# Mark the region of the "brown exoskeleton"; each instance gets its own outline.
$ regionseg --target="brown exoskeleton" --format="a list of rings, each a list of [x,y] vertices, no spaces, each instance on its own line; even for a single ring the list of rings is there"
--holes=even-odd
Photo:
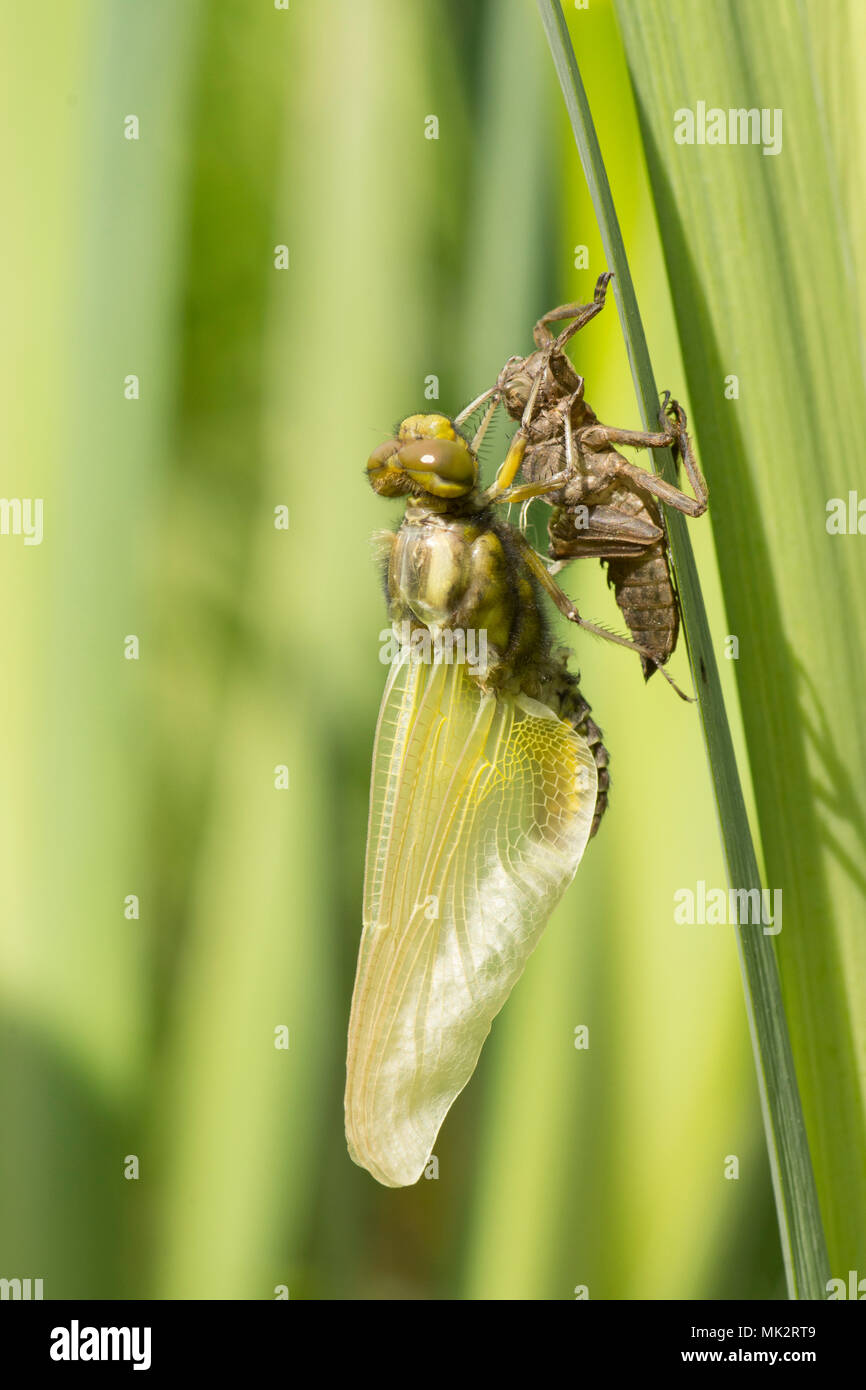
[[[548,527],[550,556],[560,562],[579,557],[595,557],[608,566],[608,580],[635,643],[639,646],[645,678],[669,659],[676,645],[680,612],[668,561],[664,525],[659,501],[695,518],[707,510],[708,492],[686,431],[686,416],[678,403],[666,395],[657,433],[604,426],[584,398],[584,383],[563,350],[570,339],[602,310],[611,272],[600,275],[591,304],[566,304],[543,315],[534,328],[535,351],[525,358],[510,357],[494,385],[456,418],[458,424],[490,397],[502,402],[511,418],[519,420],[527,441],[522,468],[527,483],[523,497],[542,496],[553,508]],[[644,448],[673,447],[683,463],[696,497],[689,496],[671,483],[631,463],[616,450],[616,445]],[[549,325],[569,320],[566,327],[556,336]]]

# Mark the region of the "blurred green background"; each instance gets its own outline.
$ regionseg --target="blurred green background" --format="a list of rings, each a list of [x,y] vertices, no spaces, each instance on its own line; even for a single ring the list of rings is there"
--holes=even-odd
[[[0,1276],[43,1277],[46,1297],[271,1299],[283,1284],[294,1298],[568,1299],[584,1284],[591,1298],[778,1298],[785,1288],[732,930],[674,924],[674,891],[725,882],[698,720],[658,678],[645,688],[636,659],[564,631],[613,759],[611,811],[437,1141],[439,1179],[386,1191],[348,1160],[341,1126],[345,1035],[359,930],[369,760],[384,670],[378,658],[384,608],[369,536],[400,516],[365,485],[364,459],[404,414],[427,408],[425,378],[439,377],[438,408],[452,414],[489,383],[508,354],[529,351],[533,321],[555,303],[588,297],[605,262],[534,5],[513,0],[331,0],[279,10],[265,0],[73,0],[28,7],[2,5],[4,180],[2,430],[5,495],[45,498],[44,544],[0,540],[4,715],[0,728],[0,1005],[3,1014]],[[622,43],[611,5],[598,0],[578,16],[581,60],[660,383],[690,405]],[[613,303],[574,346],[588,398],[604,421],[636,427],[637,409]],[[726,627],[708,518],[691,527],[720,656]],[[600,567],[586,562],[563,578],[589,616],[619,625]],[[739,745],[742,749],[731,663],[721,661]],[[277,1026],[290,1028],[290,1049],[274,1048]],[[589,1025],[589,1049],[573,1046],[579,1024]],[[289,530],[274,527],[278,506],[290,508]],[[139,1158],[138,1180],[124,1177],[127,1155]],[[502,436],[483,455],[489,479]],[[671,669],[687,680],[683,650]]]

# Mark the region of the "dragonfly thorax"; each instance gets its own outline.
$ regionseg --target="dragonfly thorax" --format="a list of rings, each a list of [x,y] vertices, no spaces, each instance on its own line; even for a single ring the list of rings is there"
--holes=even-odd
[[[448,629],[482,636],[489,662],[489,683],[500,686],[518,669],[524,676],[540,662],[543,629],[534,587],[513,554],[501,529],[484,511],[460,516],[439,513],[412,503],[393,543],[388,572],[388,590],[392,623],[414,620],[433,630]]]
[[[536,380],[541,374],[541,380],[536,399],[536,414],[545,412],[566,396],[572,396],[580,391],[581,379],[564,353],[537,351],[524,359],[514,359],[503,369],[499,381],[503,402],[510,416],[517,421],[521,419]]]

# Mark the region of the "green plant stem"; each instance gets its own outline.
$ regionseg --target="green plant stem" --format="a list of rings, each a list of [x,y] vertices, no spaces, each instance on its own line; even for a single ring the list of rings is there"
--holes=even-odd
[[[735,927],[789,1294],[792,1299],[825,1299],[830,1269],[772,940],[755,927]],[[736,889],[761,891],[761,883],[697,571],[684,515],[668,510],[667,527],[686,640],[709,763],[729,884]],[[645,429],[658,429],[659,398],[626,254],[592,117],[559,0],[537,0],[598,222],[609,268],[614,272],[613,286]],[[652,451],[655,470],[673,481],[677,475],[670,450]]]

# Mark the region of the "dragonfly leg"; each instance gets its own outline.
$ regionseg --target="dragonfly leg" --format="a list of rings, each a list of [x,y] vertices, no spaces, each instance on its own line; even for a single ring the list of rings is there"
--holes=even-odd
[[[494,398],[484,413],[471,442],[471,449],[474,454],[477,454],[491,420],[499,404],[498,398]]]
[[[708,507],[708,489],[686,430],[686,416],[679,404],[666,398],[665,409],[673,412],[673,418],[662,432],[633,431],[599,424],[592,424],[579,432],[578,445],[594,452],[606,451],[617,445],[639,448],[653,448],[674,447],[682,459],[688,479],[696,495],[692,499],[679,488],[660,477],[616,455],[608,460],[609,466],[619,476],[629,480],[679,511],[694,517],[702,515]]]
[[[599,278],[596,284],[593,301],[587,305],[576,303],[565,304],[548,312],[539,319],[535,327],[534,336],[536,346],[540,348],[550,344],[561,350],[572,337],[598,314],[604,306],[608,283],[613,277],[613,272],[604,272]],[[556,337],[551,331],[549,324],[571,318],[572,323]]]
[[[691,702],[691,698],[682,691],[657,658],[640,644],[603,628],[582,617],[571,598],[560,588],[532,548],[519,532],[514,532],[514,538],[529,570],[560,611],[568,620],[614,644],[635,652],[657,668],[676,692],[684,701]]]
[[[529,427],[533,416],[541,384],[547,368],[546,364],[536,375],[522,417],[520,425],[512,438],[504,460],[493,483],[482,495],[485,503],[505,501],[505,496],[511,489],[523,460],[528,444]],[[523,492],[523,497],[542,495],[537,492],[529,493]],[[510,501],[523,500],[518,496],[511,496]]]
[[[497,503],[515,503],[528,501],[559,490],[571,480],[572,475],[567,472],[561,472],[544,481],[534,483],[518,484],[499,494],[495,499]]]
[[[503,382],[506,379],[509,367],[515,363],[524,360],[517,356],[512,356],[507,361],[500,372],[495,384],[483,392],[473,400],[454,417],[454,423],[458,428],[479,409],[481,405],[495,397],[495,405],[499,404],[502,396]]]
[[[498,383],[482,393],[467,405],[454,419],[455,425],[459,427],[470,417],[475,413],[478,408],[492,397],[498,393],[499,389]]]
[[[560,472],[543,481],[533,483],[519,484],[501,492],[494,498],[498,502],[521,502],[546,495],[557,491],[573,480],[577,473],[576,452],[570,414],[572,406],[583,395],[583,380],[581,377],[579,389],[571,396],[565,415],[566,455],[568,469]],[[529,423],[534,397],[529,398],[521,427],[514,436],[515,441]],[[536,387],[540,379],[536,377]]]
[[[584,390],[584,380],[581,376],[579,380],[579,386],[568,402],[564,415],[565,450],[567,467],[573,477],[578,471],[573,426],[571,417],[573,408],[577,401],[582,399]]]

